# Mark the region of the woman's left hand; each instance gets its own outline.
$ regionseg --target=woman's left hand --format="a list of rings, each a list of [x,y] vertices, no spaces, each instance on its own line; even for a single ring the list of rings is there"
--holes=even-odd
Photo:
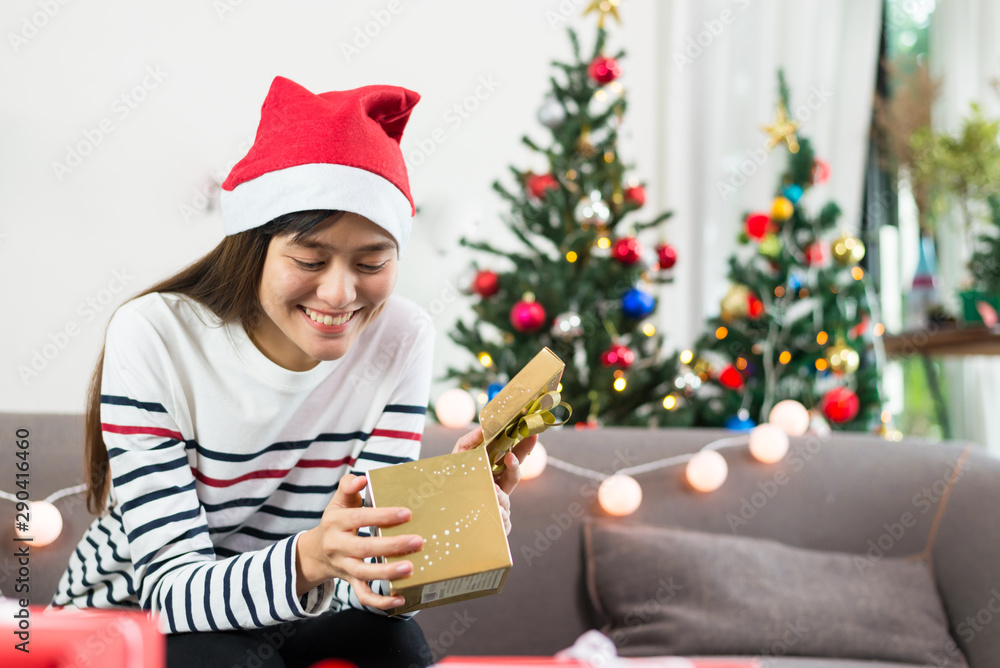
[[[506,454],[503,460],[505,468],[501,474],[494,476],[496,490],[506,533],[509,534],[511,528],[510,515],[510,495],[520,480],[520,461],[530,453],[537,441],[537,436],[534,435],[524,439],[515,446],[512,451]],[[473,449],[482,443],[482,428],[476,429],[462,437],[457,441],[452,453],[456,453]]]

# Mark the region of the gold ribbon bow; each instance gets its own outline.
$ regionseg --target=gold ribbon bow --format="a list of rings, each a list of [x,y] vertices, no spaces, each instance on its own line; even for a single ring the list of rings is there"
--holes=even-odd
[[[530,436],[540,434],[551,427],[563,425],[569,420],[573,409],[566,403],[561,401],[561,395],[556,391],[551,391],[543,394],[532,402],[521,417],[514,421],[499,434],[487,447],[489,460],[492,464],[492,470],[495,475],[502,473],[505,468],[503,457],[509,452],[522,440]],[[567,415],[562,421],[558,421],[551,411],[558,406],[566,407]]]

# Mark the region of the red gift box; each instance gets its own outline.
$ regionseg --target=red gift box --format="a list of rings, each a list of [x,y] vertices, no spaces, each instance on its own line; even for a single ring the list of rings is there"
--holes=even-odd
[[[165,665],[165,642],[154,621],[141,611],[77,610],[47,610],[35,606],[21,607],[16,599],[0,600],[0,632],[6,640],[0,644],[0,665],[24,668],[161,668]]]

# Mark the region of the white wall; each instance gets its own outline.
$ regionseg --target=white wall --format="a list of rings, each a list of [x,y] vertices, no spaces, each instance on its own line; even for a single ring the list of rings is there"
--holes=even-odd
[[[481,237],[497,228],[500,203],[489,185],[512,165],[541,168],[519,142],[525,131],[542,138],[535,114],[551,74],[550,60],[570,57],[563,26],[551,24],[567,8],[587,47],[593,38],[593,19],[578,19],[584,0],[514,0],[502,3],[397,0],[266,2],[255,0],[180,0],[172,2],[5,0],[0,22],[5,39],[0,51],[4,88],[0,111],[0,312],[0,411],[75,412],[82,410],[86,385],[110,314],[124,299],[211,249],[223,235],[217,207],[206,211],[203,190],[242,155],[256,128],[260,105],[273,75],[282,74],[317,92],[375,83],[403,85],[423,95],[403,139],[419,214],[410,253],[404,260],[397,291],[437,313],[437,368],[466,361],[445,336],[467,302],[452,293],[471,258],[455,246],[462,233]],[[655,184],[657,121],[657,6],[654,0],[630,0],[622,9],[623,27],[612,25],[613,44],[628,47],[624,81],[632,107],[626,122],[634,138],[625,145],[638,164],[637,174]],[[373,12],[388,20],[369,44],[348,58],[343,51],[373,19]],[[478,90],[484,99],[459,125],[444,115]],[[95,144],[86,156],[59,175],[53,163],[67,163],[68,146]],[[446,140],[425,156],[420,153],[436,128],[444,129]],[[650,186],[650,208],[670,206],[654,186]],[[494,91],[479,87],[482,80],[497,82]]]

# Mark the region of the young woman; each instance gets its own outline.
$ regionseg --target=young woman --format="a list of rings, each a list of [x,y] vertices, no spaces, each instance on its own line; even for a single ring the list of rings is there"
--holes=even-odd
[[[422,548],[422,536],[370,537],[367,527],[403,524],[411,517],[408,508],[362,508],[365,470],[417,459],[430,386],[433,332],[428,315],[411,302],[393,295],[398,263],[408,242],[414,210],[399,142],[418,95],[401,87],[375,86],[317,95],[279,76],[266,96],[254,145],[223,185],[221,203],[227,237],[203,259],[123,305],[112,318],[90,392],[87,418],[88,504],[98,517],[75,550],[52,604],[56,606],[144,609],[155,615],[167,638],[167,666],[306,666],[325,658],[346,658],[359,665],[426,665],[432,658],[416,622],[383,615],[401,602],[371,583],[407,577],[413,563],[377,564],[374,557],[412,554]],[[509,495],[519,479],[518,462],[535,444],[531,438],[506,457],[507,471],[497,479],[498,500],[509,531]],[[455,451],[473,447],[482,439],[478,429],[459,440]]]

